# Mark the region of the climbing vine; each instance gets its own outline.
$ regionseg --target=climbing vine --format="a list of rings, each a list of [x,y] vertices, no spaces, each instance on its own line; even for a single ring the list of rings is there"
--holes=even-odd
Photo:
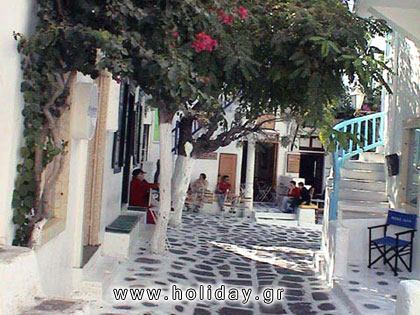
[[[14,210],[13,221],[16,226],[14,245],[31,246],[31,235],[36,223],[50,216],[53,188],[62,170],[67,143],[60,138],[60,118],[69,108],[68,98],[71,86],[78,71],[96,78],[101,70],[101,66],[98,62],[98,48],[103,47],[112,48],[109,52],[117,51],[120,40],[106,32],[82,27],[82,25],[69,25],[64,21],[57,22],[45,12],[55,12],[55,6],[50,7],[42,5],[40,0],[39,20],[36,30],[29,38],[19,33],[14,33],[14,37],[18,42],[18,51],[22,57],[21,66],[23,77],[21,86],[24,102],[24,106],[22,111],[24,128],[23,132],[24,142],[20,150],[21,160],[17,167],[17,176],[13,193],[12,206]]]

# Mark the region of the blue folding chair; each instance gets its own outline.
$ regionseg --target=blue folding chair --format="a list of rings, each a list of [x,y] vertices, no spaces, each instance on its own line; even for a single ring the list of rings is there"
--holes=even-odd
[[[400,260],[410,273],[412,270],[413,241],[416,230],[417,215],[413,214],[407,214],[390,210],[388,213],[386,224],[369,227],[369,260],[368,269],[377,262],[382,259],[384,264],[388,264],[396,277],[398,274],[398,261]],[[395,237],[387,236],[387,231],[389,226],[394,226],[409,229],[395,233]],[[383,228],[383,237],[376,239],[372,239],[372,230],[379,228]],[[373,261],[372,260],[372,250],[376,250],[379,250],[380,256]],[[402,257],[409,255],[408,264],[406,262]],[[393,264],[390,262],[394,259]]]

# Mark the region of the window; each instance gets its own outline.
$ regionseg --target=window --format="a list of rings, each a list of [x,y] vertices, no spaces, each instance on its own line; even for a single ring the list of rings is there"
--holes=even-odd
[[[160,141],[160,137],[159,120],[159,113],[157,109],[155,110],[154,111],[153,128],[153,140],[154,142],[158,142]]]
[[[299,139],[299,150],[316,151],[324,151],[322,144],[317,136],[301,136]]]
[[[119,111],[119,117],[118,130],[114,134],[113,150],[112,163],[112,168],[114,169],[114,173],[119,173],[124,165],[124,153],[125,145],[124,147],[126,132],[126,126],[127,104],[127,100],[129,92],[129,87],[128,83],[123,83],[120,88]]]
[[[141,152],[142,148],[140,147],[141,143],[141,134],[142,112],[142,107],[140,102],[139,101],[135,103],[133,117],[132,130],[133,137],[132,141],[133,141],[132,145],[133,149],[133,161],[134,165],[139,165],[141,161]]]
[[[140,132],[141,124],[141,113],[142,107],[140,106],[140,102],[136,102],[136,87],[128,84],[129,83],[124,83],[121,87],[119,105],[119,128],[114,134],[114,138],[112,164],[112,168],[114,169],[114,173],[119,173],[124,166],[130,167],[131,161],[135,165],[139,164],[140,160],[140,142],[141,136]]]

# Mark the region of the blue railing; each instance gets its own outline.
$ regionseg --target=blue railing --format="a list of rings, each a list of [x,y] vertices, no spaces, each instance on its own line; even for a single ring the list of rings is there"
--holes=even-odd
[[[358,154],[375,149],[376,148],[384,145],[384,122],[386,115],[385,111],[380,113],[372,114],[355,118],[341,122],[334,127],[334,130],[343,133],[347,133],[350,135],[346,139],[345,143],[339,143],[336,136],[336,149],[333,155],[333,191],[331,195],[329,214],[329,220],[337,220],[338,205],[340,189],[340,171],[345,161]]]

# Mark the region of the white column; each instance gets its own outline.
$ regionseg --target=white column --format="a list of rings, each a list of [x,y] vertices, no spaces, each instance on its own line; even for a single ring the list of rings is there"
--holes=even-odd
[[[420,310],[420,281],[414,280],[406,280],[400,282],[397,294],[396,308],[395,315],[412,315],[419,314]]]
[[[253,209],[254,180],[255,160],[255,140],[252,135],[248,138],[247,157],[246,182],[245,191],[246,205],[245,205],[248,211],[252,211]]]
[[[69,211],[68,212],[67,220],[73,235],[73,267],[80,268],[82,264],[83,256],[83,252],[84,224],[88,224],[88,222],[84,222],[84,213],[86,210],[84,206],[85,200],[85,190],[87,165],[88,151],[88,140],[74,140],[73,138],[71,146],[70,169],[68,207]]]

